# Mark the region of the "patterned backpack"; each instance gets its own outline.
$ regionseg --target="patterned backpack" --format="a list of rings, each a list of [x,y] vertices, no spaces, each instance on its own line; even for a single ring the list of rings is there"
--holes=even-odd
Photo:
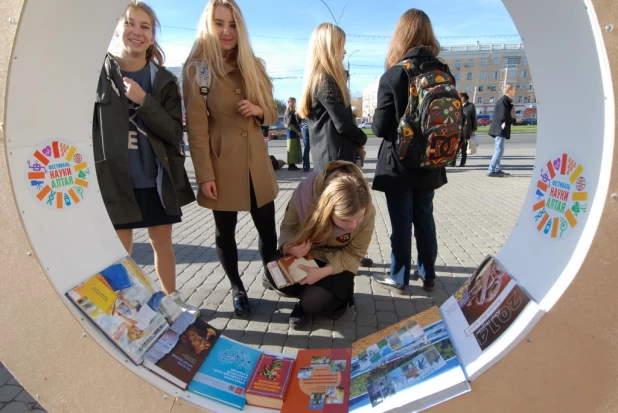
[[[401,164],[409,168],[440,168],[446,166],[455,158],[459,142],[462,135],[462,107],[459,95],[455,87],[455,81],[448,69],[447,65],[438,61],[432,61],[424,63],[419,68],[415,66],[414,59],[407,59],[398,64],[407,72],[409,80],[409,97],[406,110],[399,123],[395,148],[396,154]]]

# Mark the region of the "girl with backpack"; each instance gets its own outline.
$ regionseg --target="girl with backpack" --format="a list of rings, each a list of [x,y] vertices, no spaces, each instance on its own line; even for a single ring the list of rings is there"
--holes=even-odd
[[[347,73],[343,66],[343,60],[346,53],[344,46],[346,37],[342,29],[330,23],[323,23],[318,26],[311,35],[309,46],[309,56],[307,66],[305,70],[303,91],[298,111],[301,118],[307,118],[309,132],[311,153],[315,170],[322,170],[328,162],[335,160],[343,160],[355,162],[357,154],[364,159],[365,153],[363,148],[367,140],[365,133],[356,125],[351,109],[350,94],[346,84],[347,80]]]
[[[409,168],[402,165],[395,151],[399,121],[405,112],[409,97],[409,78],[404,68],[396,65],[405,59],[412,59],[416,67],[421,67],[422,63],[438,61],[436,57],[440,51],[440,46],[434,34],[430,20],[422,10],[410,9],[403,14],[396,27],[387,54],[384,75],[380,78],[377,96],[377,106],[375,110],[372,127],[376,136],[384,138],[379,150],[373,189],[385,193],[392,229],[391,238],[391,262],[389,273],[376,275],[373,280],[401,292],[405,292],[405,287],[409,282],[412,262],[411,251],[411,238],[413,225],[418,255],[415,275],[423,277],[423,288],[427,291],[432,291],[435,284],[435,263],[437,256],[437,243],[433,209],[434,191],[447,183],[445,168]]]
[[[175,76],[163,67],[164,55],[156,39],[159,22],[153,10],[141,1],[130,1],[115,31],[117,50],[106,55],[100,75],[93,119],[93,145],[98,182],[104,203],[119,238],[130,256],[133,245],[133,229],[147,228],[151,245],[154,251],[155,268],[165,294],[171,294],[179,304],[182,300],[176,291],[175,256],[172,244],[172,225],[181,221],[181,207],[195,200],[184,166],[185,161],[180,93]]]
[[[275,124],[278,118],[277,107],[272,95],[273,87],[263,64],[255,55],[250,44],[246,25],[238,5],[232,0],[210,0],[206,6],[199,23],[197,36],[184,68],[183,88],[186,112],[188,138],[198,186],[198,205],[213,210],[216,232],[215,244],[218,256],[232,287],[234,311],[237,316],[245,318],[251,315],[250,304],[238,269],[238,255],[235,233],[238,211],[249,211],[259,235],[258,247],[263,263],[277,251],[277,242],[274,201],[278,192],[278,185],[260,126]],[[209,89],[198,85],[197,71],[207,68],[211,80]]]
[[[289,318],[290,326],[295,329],[302,327],[308,320],[307,316],[328,316],[336,319],[344,314],[347,307],[353,305],[354,279],[359,267],[360,259],[364,257],[368,249],[374,229],[375,209],[372,204],[370,189],[360,169],[353,163],[342,161],[334,161],[327,164],[323,170],[311,172],[299,185],[292,196],[287,208],[281,225],[279,242],[282,254],[303,257],[310,253],[320,268],[311,268],[300,265],[300,269],[307,272],[307,276],[298,283],[278,290],[299,300]]]

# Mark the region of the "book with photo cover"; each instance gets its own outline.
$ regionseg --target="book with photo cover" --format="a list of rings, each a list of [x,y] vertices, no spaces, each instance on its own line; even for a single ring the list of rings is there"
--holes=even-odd
[[[317,268],[318,265],[309,253],[307,256],[298,258],[291,255],[287,255],[275,261],[269,262],[267,267],[276,287],[280,289],[287,286],[295,284],[307,276],[307,272],[301,269],[300,270],[300,265]]]
[[[205,361],[199,369],[193,380],[189,383],[188,390],[192,392],[226,405],[242,410],[246,403],[245,391],[249,378],[255,367],[262,352],[251,347],[221,335],[214,345]]]
[[[329,413],[341,413],[348,412],[350,389],[351,348],[339,349],[321,349],[299,350],[297,356],[289,387],[281,412],[286,413],[306,413],[318,411]]]
[[[351,364],[350,401],[349,412],[359,412],[420,411],[469,391],[470,389],[443,321],[436,306],[426,311],[380,331],[354,343]]]
[[[146,353],[143,365],[150,370],[184,390],[194,377],[219,337],[221,333],[209,324],[187,312],[183,312],[176,322],[170,327],[150,350]]]
[[[534,323],[542,314],[537,304],[498,261],[493,256],[487,256],[476,271],[472,274],[462,287],[441,306],[440,310],[458,353],[467,377],[472,380],[492,365],[524,336]],[[501,336],[510,335],[500,346],[494,346]],[[517,322],[519,326],[514,330],[509,328]]]
[[[290,358],[268,354],[262,354],[259,359],[247,385],[246,392],[247,403],[251,405],[270,408],[279,410],[282,406],[291,376],[295,360]]]
[[[131,258],[127,256],[119,262],[105,269],[66,293],[67,297],[77,305],[134,363],[141,364],[146,353],[169,327],[160,307],[164,296],[157,284],[144,275]]]

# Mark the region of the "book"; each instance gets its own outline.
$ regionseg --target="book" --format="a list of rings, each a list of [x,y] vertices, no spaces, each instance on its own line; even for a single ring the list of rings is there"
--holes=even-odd
[[[354,343],[351,364],[350,401],[349,412],[419,411],[469,391],[470,389],[437,306],[380,331]]]
[[[515,344],[514,340],[523,337],[524,332],[531,328],[534,320],[540,318],[541,312],[537,304],[498,261],[493,256],[487,256],[476,271],[471,275],[461,288],[442,305],[440,309],[448,330],[455,344],[461,362],[468,377],[471,381],[496,362],[509,348]],[[510,337],[494,349],[490,350],[519,319],[520,323],[516,329],[510,333]]]
[[[246,403],[245,390],[250,376],[253,371],[262,352],[221,335],[208,356],[189,385],[188,390],[192,392],[221,403],[241,410]]]
[[[155,283],[143,274],[131,258],[127,256],[119,262],[108,267],[65,294],[72,301],[136,364],[140,364],[149,349],[170,326],[159,308],[164,295]]]
[[[246,398],[248,404],[262,407],[266,407],[274,409],[281,409],[291,376],[294,363],[294,359],[281,356],[277,356],[268,354],[262,354],[259,359],[248,382],[246,390]]]
[[[204,321],[187,312],[183,313],[146,354],[142,365],[150,370],[184,390],[196,374],[220,335],[219,331]]]
[[[275,261],[269,262],[267,267],[276,287],[280,289],[287,286],[295,284],[307,276],[307,272],[299,268],[301,264],[308,267],[318,268],[318,265],[309,253],[307,256],[299,258],[291,255],[287,255]]]
[[[297,356],[288,391],[281,412],[286,413],[297,413],[321,411],[329,413],[341,413],[348,412],[350,387],[351,348],[341,349],[321,349],[299,350]]]

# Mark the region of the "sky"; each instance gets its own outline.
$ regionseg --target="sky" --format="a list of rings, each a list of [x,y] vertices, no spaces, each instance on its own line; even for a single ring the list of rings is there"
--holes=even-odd
[[[324,0],[338,20],[341,15],[340,26],[347,33],[345,66],[350,65],[352,96],[361,95],[363,87],[382,74],[389,40],[400,16],[408,9],[413,7],[423,9],[432,21],[434,31],[442,45],[485,43],[515,43],[520,41],[517,30],[509,14],[500,0],[452,0],[448,2],[391,0]],[[292,96],[300,98],[309,37],[316,26],[324,22],[335,22],[328,9],[321,0],[237,0],[246,22],[255,54],[266,62],[268,72],[273,80],[275,97],[284,100]],[[185,0],[172,2],[168,0],[145,0],[156,12],[162,27],[158,39],[166,54],[166,66],[181,66],[188,54],[194,39],[199,19],[207,0]]]

